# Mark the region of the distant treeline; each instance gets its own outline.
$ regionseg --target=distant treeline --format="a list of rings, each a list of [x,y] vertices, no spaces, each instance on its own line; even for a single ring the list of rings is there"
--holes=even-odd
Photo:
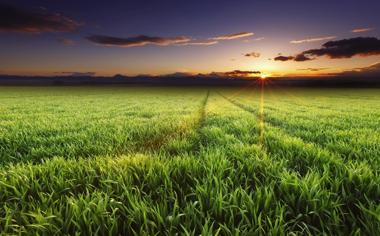
[[[174,77],[156,76],[142,76],[130,77],[121,75],[117,75],[112,77],[90,76],[54,76],[50,77],[44,76],[22,76],[0,75],[0,85],[26,85],[31,86],[46,85],[57,86],[64,85],[68,86],[81,85],[130,85],[175,86],[250,86],[259,85],[262,81],[258,78],[205,77],[199,76]],[[322,77],[317,78],[303,77],[296,77],[292,78],[288,77],[280,78],[268,78],[263,82],[268,86],[293,86],[316,87],[380,87],[380,76],[378,77],[366,77],[362,78],[358,77]]]

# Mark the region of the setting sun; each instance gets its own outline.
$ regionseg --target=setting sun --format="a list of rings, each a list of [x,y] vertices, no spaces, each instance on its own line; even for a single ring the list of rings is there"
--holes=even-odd
[[[268,76],[267,74],[261,74],[260,78],[261,80],[265,80]]]

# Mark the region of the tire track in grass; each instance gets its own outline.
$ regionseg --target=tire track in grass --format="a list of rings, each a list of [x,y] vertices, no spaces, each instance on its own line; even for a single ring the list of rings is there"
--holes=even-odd
[[[206,95],[199,110],[199,118],[197,130],[200,130],[204,125],[206,118],[206,110],[210,94],[210,90],[208,90]]]
[[[266,133],[266,137],[272,142],[266,142],[269,153],[273,155],[277,159],[285,159],[289,161],[288,165],[289,171],[300,174],[294,176],[296,182],[302,185],[289,184],[295,188],[292,190],[288,189],[288,191],[298,191],[300,187],[316,196],[315,200],[322,201],[328,201],[333,204],[329,206],[334,210],[333,217],[328,213],[323,218],[318,218],[318,214],[315,216],[320,220],[326,217],[336,219],[335,214],[339,214],[341,218],[339,224],[334,223],[335,227],[347,229],[348,225],[353,225],[359,221],[360,223],[352,228],[349,228],[348,232],[359,228],[366,232],[367,228],[363,220],[368,219],[368,212],[364,209],[368,209],[379,203],[380,192],[376,182],[380,180],[378,175],[370,167],[370,166],[360,162],[347,164],[340,157],[333,153],[312,143],[308,143],[297,137],[290,135],[285,131],[278,127],[273,127]],[[246,111],[258,117],[257,112],[253,109],[235,101],[227,99],[228,101]],[[306,219],[314,219],[313,214],[307,215],[311,212],[297,209],[298,205],[292,205],[292,201],[290,201],[292,211],[296,209],[294,213],[305,212]],[[284,181],[285,185],[280,187],[276,185],[275,191],[281,199],[284,196],[283,187],[288,185],[287,180],[280,179],[280,182]],[[332,211],[321,211],[322,215],[327,212]],[[355,216],[354,218],[346,217],[348,215]],[[297,200],[305,200],[305,196]],[[323,199],[317,193],[323,194]],[[318,181],[313,183],[312,178]],[[318,184],[318,188],[314,187]],[[320,207],[324,207],[323,203]]]
[[[198,139],[196,148],[196,152],[199,152],[200,148],[200,134],[206,118],[206,108],[210,93],[209,89],[205,96],[202,100],[198,110],[195,114],[195,121],[191,122],[192,119],[188,120],[186,119],[182,121],[178,128],[169,133],[165,134],[157,139],[153,139],[153,140],[145,143],[139,147],[138,147],[136,151],[144,152],[148,151],[149,152],[157,152],[164,150],[166,146],[170,145],[170,142],[174,141],[179,138],[180,139],[184,139],[189,138],[191,130],[194,130],[196,138]],[[176,150],[171,150],[173,151],[168,150],[169,154],[173,155],[178,153]],[[192,123],[189,126],[189,122]]]
[[[346,161],[367,161],[371,163],[376,163],[377,159],[371,159],[371,156],[379,152],[371,149],[375,147],[375,142],[370,143],[363,145],[352,136],[350,135],[351,140],[344,140],[342,136],[340,140],[338,140],[339,136],[334,138],[334,141],[332,142],[328,140],[329,135],[333,137],[334,129],[323,134],[319,137],[307,135],[310,133],[314,133],[318,134],[320,130],[318,128],[308,127],[303,127],[304,125],[286,123],[284,120],[277,118],[273,115],[269,115],[268,120],[273,126],[280,128],[290,135],[297,137],[307,142],[315,144],[315,145],[331,152],[338,156]],[[370,134],[366,134],[367,137]],[[336,142],[337,139],[339,142]]]
[[[204,97],[205,90],[201,90],[195,94],[195,99],[191,98],[190,102],[183,104],[179,103],[177,109],[175,106],[175,115],[177,119],[166,119],[166,123],[160,124],[161,117],[152,122],[144,123],[146,127],[139,134],[139,126],[133,126],[123,127],[123,129],[128,129],[124,132],[120,132],[115,125],[111,125],[111,132],[105,132],[107,128],[103,128],[95,131],[92,127],[96,124],[94,123],[87,127],[85,132],[79,132],[77,136],[74,135],[75,129],[63,129],[59,125],[60,131],[55,128],[52,130],[58,133],[31,133],[37,137],[43,136],[46,142],[38,142],[37,138],[33,139],[25,139],[30,143],[40,148],[35,151],[27,149],[19,154],[17,153],[17,158],[10,159],[5,152],[9,149],[14,152],[12,148],[26,147],[27,143],[23,142],[23,147],[20,143],[11,144],[12,139],[3,140],[3,144],[14,145],[9,148],[4,146],[0,155],[9,159],[0,160],[0,165],[22,162],[29,162],[35,164],[39,163],[43,160],[47,160],[56,156],[62,156],[68,159],[76,159],[80,157],[92,157],[100,155],[119,156],[124,154],[143,153],[150,153],[158,151],[174,139],[184,137],[192,134],[189,131],[197,127],[199,122],[203,120],[204,107],[207,102],[209,90]],[[52,143],[60,148],[54,149],[52,145],[46,145],[44,144],[58,135],[68,137],[68,146],[63,142]],[[86,136],[93,133],[98,135],[103,142],[97,140]],[[102,147],[102,145],[108,145],[110,149],[102,148],[95,149],[96,146]],[[77,145],[76,139],[83,143]],[[113,124],[112,119],[106,123]],[[186,114],[182,114],[181,110],[186,111]],[[123,133],[125,138],[119,138]],[[45,146],[49,149],[41,149]],[[79,125],[84,125],[80,122]],[[50,150],[54,150],[50,153],[49,153]],[[187,95],[183,97],[187,98]]]
[[[264,115],[264,100],[263,93],[261,93],[260,100],[260,114],[253,113],[255,112],[253,111],[248,111],[246,106],[242,105],[244,104],[239,103],[232,99],[225,96],[219,92],[218,91],[218,95],[219,95],[233,105],[237,107],[246,112],[249,112],[250,114],[254,114],[254,117],[259,119],[258,134],[259,139],[258,140],[259,142],[257,146],[260,151],[261,151],[262,155],[262,160],[268,160],[278,166],[284,166],[285,169],[284,163],[281,159],[277,159],[269,158],[270,157],[265,140],[266,140]]]
[[[303,149],[306,150],[305,146],[306,147],[310,147],[310,150],[315,150],[315,155],[318,156],[317,153],[324,153],[325,158],[329,157],[333,160],[335,160],[339,163],[343,164],[342,159],[335,153],[329,150],[319,146],[318,144],[311,142],[306,142],[301,138],[290,134],[286,131],[267,120],[264,126],[265,130],[265,126],[272,129],[282,137],[287,138],[292,140],[294,144],[298,143],[303,146],[299,151]],[[252,114],[260,120],[260,116],[255,109],[240,103],[234,100],[230,99],[219,93],[225,99],[236,106]],[[283,140],[270,134],[274,131],[268,133],[268,135],[264,139],[264,144],[267,152],[272,153],[270,154],[275,154],[275,152],[271,152],[267,145],[269,142],[265,141],[269,138],[276,141],[277,145],[283,142]]]
[[[305,109],[310,110],[319,114],[323,111],[327,111],[334,114],[335,117],[338,112],[339,116],[344,116],[344,120],[357,120],[358,118],[356,112],[354,115],[352,112],[352,107],[348,108],[343,107],[339,107],[340,103],[336,101],[332,100],[333,103],[337,103],[338,107],[336,106],[333,107],[325,105],[321,106],[321,101],[316,102],[304,102],[300,95],[294,95],[291,93],[284,91],[288,95],[292,97],[290,100],[282,101],[280,104],[285,102],[288,106],[294,106],[298,108],[298,110],[302,111]],[[375,123],[367,124],[363,126],[364,122],[357,123],[356,121],[355,126],[357,128],[365,128],[376,129],[379,125]],[[281,106],[283,105],[273,107],[269,105],[268,108],[270,110],[288,114],[292,112],[287,109]],[[326,122],[323,124],[335,129],[348,128],[343,126],[345,122],[341,123],[332,123]],[[298,114],[297,118],[304,120],[310,120],[310,117],[306,116],[302,113],[303,114]],[[325,104],[329,100],[330,102],[333,97],[324,97]],[[365,120],[371,122],[374,120],[365,116]],[[273,93],[273,91],[269,90],[272,96],[277,97],[278,95]],[[349,117],[350,113],[355,116]],[[363,106],[360,110],[360,114],[362,112]],[[360,116],[360,119],[363,119],[363,116]],[[320,118],[317,120],[320,122]],[[373,110],[372,106],[371,113]],[[324,118],[327,119],[328,117]]]
[[[273,163],[277,163],[275,165],[283,166],[284,163],[279,159],[273,159],[269,158],[269,154],[265,140],[266,140],[264,115],[264,106],[263,95],[261,98],[262,100],[260,106],[261,110],[262,109],[260,114],[256,114],[252,109],[252,111],[248,110],[246,106],[240,103],[236,102],[236,101],[225,96],[219,92],[217,92],[219,96],[220,96],[229,102],[233,105],[239,108],[244,111],[245,111],[255,115],[254,116],[260,120],[260,123],[258,127],[258,132],[259,142],[257,146],[260,151],[261,151],[262,159],[264,160],[268,160]]]
[[[350,118],[349,110],[345,109],[343,110],[339,110],[339,114],[344,115],[343,122],[338,123],[336,122],[330,123],[323,120],[322,125],[330,131],[322,134],[322,140],[319,137],[307,135],[310,133],[316,132],[321,136],[320,129],[302,122],[321,122],[320,118],[311,118],[303,113],[296,116],[302,123],[292,122],[286,122],[284,118],[279,118],[272,114],[268,113],[268,118],[269,122],[276,127],[280,127],[289,134],[299,137],[303,140],[314,143],[317,145],[334,153],[347,161],[368,161],[371,165],[378,163],[376,159],[371,158],[372,156],[377,154],[376,147],[376,141],[373,139],[371,143],[365,142],[364,146],[360,141],[365,137],[372,135],[365,131],[361,133],[361,130],[368,129],[377,130],[378,125],[373,122],[373,118],[364,117],[364,120],[356,114]],[[280,113],[285,117],[288,115],[295,115],[288,109],[291,105],[298,107],[298,110],[302,111],[306,109],[309,111],[319,114],[324,110],[336,114],[337,111],[331,108],[323,109],[317,106],[313,103],[303,103],[300,96],[296,97],[289,93],[286,93],[295,98],[297,102],[293,100],[285,102],[287,107],[282,107],[283,102],[280,102],[280,106],[269,105],[268,109],[275,113]],[[357,130],[359,139],[357,141],[355,136],[349,135],[350,139],[343,138],[342,136],[338,137],[334,136],[334,132],[341,133],[341,130],[348,131],[354,126]],[[330,137],[336,138],[340,138],[339,142],[330,143]],[[357,120],[357,118],[367,122],[355,122],[353,125],[349,120]],[[305,129],[306,133],[303,132]]]
[[[298,139],[299,140],[304,143],[305,146],[310,145],[312,145],[318,149],[329,153],[332,155],[337,155],[340,157],[339,153],[336,153],[335,151],[320,145],[319,143],[313,142],[307,142],[301,137],[295,136],[289,132],[281,126],[280,127],[277,123],[273,123],[272,118],[273,117],[269,117],[272,119],[267,119],[266,122],[267,126],[270,125],[269,127],[276,129],[284,134],[290,138]],[[238,102],[228,98],[221,94],[220,95],[233,104],[250,113],[254,115],[258,118],[259,118],[260,114],[258,114],[256,110],[249,106],[247,106]]]
[[[297,136],[295,136],[291,134],[285,130],[280,126],[277,125],[270,120],[266,120],[266,124],[269,125],[274,128],[279,130],[283,133],[291,138],[297,139],[301,140],[304,144],[305,145],[312,145],[316,147],[325,151],[329,152],[331,151],[323,147],[320,147],[317,143],[311,142],[306,142],[301,138]],[[250,113],[257,117],[259,120],[260,118],[260,114],[257,113],[257,110],[249,106],[247,106],[236,101],[228,98],[221,94],[220,93],[221,96],[233,104]]]
[[[337,199],[331,200],[331,205],[315,204],[318,201],[328,201],[334,194],[329,188],[325,188],[326,184],[324,180],[319,178],[320,174],[312,171],[303,174],[305,175],[300,176],[298,171],[290,165],[288,170],[285,168],[277,173],[277,179],[271,183],[273,194],[281,201],[285,204],[285,208],[287,212],[287,221],[291,224],[287,225],[291,228],[305,227],[306,230],[315,229],[317,233],[320,226],[320,218],[330,218],[329,211],[337,212],[337,206],[333,202],[337,201]],[[248,111],[245,106],[231,99],[226,99],[234,105],[247,112],[254,115],[254,117],[259,118],[256,112]],[[263,152],[272,154],[270,151],[272,146],[267,146],[266,139],[264,136],[264,142],[265,146],[259,146]],[[271,160],[278,163],[287,158],[279,157],[281,158],[268,158]],[[271,131],[270,131],[264,135],[271,137]],[[315,213],[310,214],[311,209],[315,209]],[[285,150],[289,147],[284,146],[283,149]],[[320,186],[321,190],[316,191]],[[294,193],[289,195],[289,191]],[[298,205],[302,202],[303,206]],[[305,225],[306,221],[309,226]],[[307,192],[311,194],[303,194]],[[221,93],[220,95],[225,98]],[[320,210],[324,208],[326,210]],[[320,184],[324,187],[318,185]]]
[[[287,131],[267,121],[265,126],[273,130],[268,130],[266,140],[271,140],[271,142],[266,141],[267,151],[277,158],[286,158],[289,162],[288,167],[293,170],[298,172],[302,176],[306,176],[311,168],[318,171],[322,174],[328,173],[333,178],[339,177],[343,182],[347,181],[346,185],[353,184],[348,180],[355,179],[365,182],[369,180],[368,176],[379,179],[376,168],[363,161],[356,161],[347,163],[338,153],[325,148],[313,142],[306,142],[301,138],[288,133]],[[228,101],[246,111],[258,117],[257,112],[252,108],[238,102],[228,99]],[[357,197],[362,199],[365,189],[357,191],[358,196]],[[375,194],[368,198],[374,201],[378,201],[378,195]],[[327,186],[327,188],[339,192],[338,188],[335,186]],[[374,192],[376,192],[376,186],[372,186]],[[295,153],[300,155],[292,155]],[[359,187],[355,187],[356,191]]]
[[[257,114],[255,110],[248,107],[234,100],[229,98],[218,92],[219,95],[234,105],[254,115],[258,118],[260,123],[259,128],[260,126],[259,133],[259,145],[263,148],[265,148],[264,142],[265,136],[264,131],[265,127],[264,118],[264,114],[263,97],[261,97],[260,110],[260,114]]]
[[[203,136],[201,130],[202,132],[202,129],[205,125],[207,113],[207,110],[206,112],[208,102],[210,95],[210,90],[208,90],[205,98],[202,104],[202,106],[200,110],[199,111],[199,120],[197,128],[196,128],[197,144],[196,148],[194,152],[197,153],[199,153],[203,145],[202,144]]]
[[[277,180],[276,173],[282,169],[282,162],[277,160],[267,158],[263,151],[257,144],[258,134],[253,136],[251,128],[247,130],[245,124],[254,124],[254,134],[259,127],[254,123],[254,117],[247,113],[226,102],[219,95],[212,99],[212,105],[207,109],[208,115],[207,120],[202,133],[205,144],[210,144],[203,148],[201,145],[202,154],[201,163],[206,169],[204,180],[199,183],[196,189],[197,193],[203,196],[200,201],[203,208],[212,219],[216,226],[220,226],[227,222],[222,218],[230,214],[234,220],[229,225],[231,228],[244,223],[239,217],[252,217],[257,219],[257,224],[262,226],[263,233],[265,228],[270,227],[270,220],[255,217],[262,214],[272,218],[274,213],[269,206],[269,202],[274,201],[269,185],[273,185]],[[234,208],[242,204],[232,200],[237,192],[241,192],[251,197],[258,209],[246,209],[244,202],[240,213],[227,212],[223,212],[225,208]],[[254,198],[261,194],[263,190],[267,204],[262,204],[261,200]],[[283,206],[274,206],[278,211],[276,216],[282,215]],[[216,204],[224,209],[216,212],[214,207]]]
[[[168,207],[175,215],[177,210],[186,211],[187,202],[179,203],[181,199],[192,194],[197,177],[204,175],[193,172],[195,176],[186,174],[175,168],[185,168],[191,158],[173,160],[161,160],[152,153],[148,155],[135,154],[114,158],[99,157],[92,159],[68,160],[61,158],[48,160],[42,163],[32,165],[24,171],[21,179],[16,177],[27,164],[21,164],[10,167],[11,181],[7,173],[8,169],[0,169],[0,176],[7,176],[6,181],[0,181],[0,185],[8,190],[0,199],[2,203],[7,202],[8,209],[18,204],[15,196],[25,196],[24,202],[28,209],[17,209],[6,216],[18,223],[7,227],[11,233],[19,225],[24,227],[25,221],[19,217],[38,210],[42,218],[46,212],[40,213],[38,208],[49,209],[46,215],[51,214],[60,218],[71,217],[75,220],[79,221],[81,215],[91,216],[107,210],[107,215],[103,214],[101,219],[107,219],[114,217],[108,215],[111,206],[116,207],[114,220],[120,224],[133,222],[135,215],[142,211],[157,213],[148,215],[148,220],[157,219],[152,217],[168,214],[171,218],[170,212],[160,212],[160,206]],[[200,133],[205,123],[206,117],[206,108],[210,94],[208,90],[196,113],[196,120],[186,127],[188,132],[193,128],[196,134]],[[81,229],[83,225],[67,223],[71,226],[69,232],[83,229],[91,229],[99,225],[103,230],[112,223],[108,221],[96,224],[87,224]],[[184,133],[173,132],[163,140],[160,146],[153,147],[159,149],[172,139],[187,133],[184,128]],[[143,226],[131,224],[127,227],[116,229],[130,234]],[[52,221],[48,223],[53,226],[58,225],[57,232],[61,232],[59,226],[68,228],[66,221],[58,222]],[[35,232],[49,232],[49,228],[32,228],[27,225],[26,229]],[[38,183],[23,185],[20,191],[20,183],[30,182],[27,178],[36,179]],[[33,188],[38,189],[38,193],[31,196],[23,193]],[[72,207],[78,209],[86,208],[85,213],[79,211],[77,216],[72,214]],[[136,205],[122,207],[122,203],[129,200]],[[152,232],[158,231],[165,223],[160,222],[161,226],[152,227]],[[96,214],[89,210],[91,206],[96,206]],[[187,171],[196,170],[193,166],[187,166]],[[178,201],[170,202],[177,197],[177,194],[181,194]],[[157,181],[152,179],[152,173],[157,176]],[[89,201],[95,201],[94,204],[85,205]],[[55,177],[55,171],[59,171],[59,177]],[[150,207],[141,210],[141,205]],[[17,184],[6,184],[16,180]],[[44,199],[45,194],[49,196],[48,200]],[[4,222],[0,218],[0,227]],[[149,221],[144,218],[143,222]],[[62,187],[63,191],[58,192]],[[102,201],[97,204],[97,200]],[[12,201],[7,199],[16,199]]]
[[[353,120],[351,119],[356,119],[358,118],[356,114],[353,114],[356,116],[349,117],[351,110],[339,111],[331,109],[319,108],[318,108],[312,105],[305,105],[297,103],[291,102],[286,102],[286,105],[292,105],[297,107],[301,110],[298,111],[303,111],[303,109],[309,109],[307,110],[313,109],[310,111],[318,112],[319,115],[323,111],[329,111],[329,112],[334,114],[335,116],[338,112],[339,115],[345,115],[344,119]],[[293,112],[286,108],[280,108],[277,106],[273,107],[273,105],[270,105],[266,108],[268,109],[275,112],[279,112],[289,114]],[[327,123],[325,121],[324,125],[328,125],[333,128],[335,129],[344,127],[342,123],[333,123],[335,124]],[[302,114],[297,114],[297,118],[304,120],[311,120],[309,119],[311,118],[306,115]],[[374,129],[378,127],[378,125],[376,124],[372,124],[368,125],[365,125],[364,128],[369,128]],[[360,125],[356,127],[363,128],[363,124],[357,123],[354,125]],[[372,121],[372,119],[365,117],[365,121]]]
[[[269,113],[268,116],[267,123],[269,123],[274,127],[276,127],[282,130],[286,133],[291,136],[300,138],[306,143],[312,143],[321,148],[327,150],[332,153],[347,161],[351,160],[356,161],[365,161],[376,162],[376,160],[372,160],[367,158],[372,155],[366,152],[367,148],[360,147],[358,142],[353,139],[349,141],[344,141],[343,143],[350,146],[354,145],[354,147],[348,151],[340,152],[342,149],[338,146],[331,146],[327,140],[308,137],[307,135],[299,134],[299,131],[303,131],[301,130],[304,129],[309,132],[317,132],[319,128],[311,127],[312,126],[303,127],[302,123],[300,124],[292,123],[288,123],[283,119],[278,118],[274,115]],[[270,106],[269,109],[274,112],[279,112],[284,114],[289,114],[292,112],[290,111],[278,108],[274,108]],[[343,128],[347,131],[347,127],[339,126],[335,124],[328,125],[333,130],[338,130]],[[302,121],[307,120],[307,116],[304,115],[296,117]],[[352,152],[355,148],[359,148],[360,153]],[[304,105],[300,104],[293,104],[298,106],[305,107]],[[252,112],[256,112],[252,108],[248,107],[249,110],[252,110]],[[364,155],[364,157],[360,158],[359,155]],[[372,126],[368,126],[367,128],[372,128]],[[352,156],[357,157],[352,159]],[[295,131],[292,130],[294,127]]]

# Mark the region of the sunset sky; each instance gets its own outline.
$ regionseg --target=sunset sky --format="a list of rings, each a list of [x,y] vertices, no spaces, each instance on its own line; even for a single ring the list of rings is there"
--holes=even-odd
[[[257,0],[237,1],[226,0],[212,1],[148,1],[144,0],[110,1],[39,0],[9,0],[0,2],[0,74],[31,75],[54,75],[76,73],[93,73],[97,75],[107,75],[122,74],[130,75],[147,74],[167,74],[176,72],[199,73],[222,72],[236,70],[260,71],[264,74],[274,76],[337,73],[375,65],[380,62],[380,0],[314,1],[261,1]],[[337,54],[322,44],[329,41],[336,41],[340,50],[346,50]],[[302,56],[306,60],[294,61]],[[360,37],[364,40],[351,40]]]

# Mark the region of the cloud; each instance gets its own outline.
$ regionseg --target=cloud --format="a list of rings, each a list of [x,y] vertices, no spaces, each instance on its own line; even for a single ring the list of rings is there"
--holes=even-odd
[[[305,61],[313,60],[315,58],[310,58],[306,56],[303,54],[299,54],[294,57],[294,61],[300,62]]]
[[[189,42],[191,39],[187,37],[183,36],[175,37],[155,37],[143,35],[132,37],[125,38],[115,37],[103,35],[92,35],[87,37],[86,38],[86,39],[94,43],[101,45],[107,46],[126,47],[144,46],[150,44],[164,46]]]
[[[174,37],[155,37],[143,35],[132,37],[123,38],[104,35],[91,35],[84,38],[96,44],[107,46],[128,47],[144,46],[150,44],[158,45],[163,46],[171,45],[184,46],[208,46],[218,44],[220,40],[228,40],[241,38],[251,36],[255,33],[247,32],[242,32],[240,33],[225,35],[207,39],[208,40],[194,40],[189,37],[184,36]]]
[[[58,42],[60,42],[65,45],[75,45],[76,43],[74,40],[66,38],[62,38],[58,40],[60,41]]]
[[[327,56],[332,59],[343,58],[350,58],[357,55],[361,56],[380,55],[380,40],[376,38],[372,37],[356,37],[358,38],[353,38],[334,41],[330,41],[322,45],[322,48],[318,49],[313,49],[305,51],[300,54],[307,56],[314,56],[318,57],[323,56]]]
[[[256,58],[260,57],[260,53],[254,52],[250,52],[252,53],[247,53],[243,55],[246,57],[252,57]]]
[[[85,76],[95,76],[96,74],[96,72],[56,72],[56,74],[60,74],[66,76],[78,77]]]
[[[0,32],[24,32],[29,33],[52,32],[68,32],[76,30],[81,24],[69,18],[57,13],[50,13],[45,10],[41,8],[37,10],[33,11],[20,8],[0,3]]]
[[[309,71],[316,72],[328,69],[329,68],[303,68],[301,69],[297,69],[300,71]]]
[[[250,77],[261,74],[261,72],[259,71],[249,71],[234,70],[234,71],[226,72],[222,73],[226,76],[231,77]]]
[[[380,75],[380,62],[377,62],[369,66],[360,68],[356,68],[349,71],[345,71],[340,74],[340,75],[347,76],[358,77],[356,76],[365,77],[379,77]]]
[[[294,57],[292,56],[280,56],[282,55],[275,57],[274,60],[277,61],[285,61],[294,60]]]
[[[337,37],[335,36],[326,36],[324,37],[310,38],[298,40],[289,41],[291,42],[289,43],[296,44],[304,43],[315,42],[321,41],[334,39]]]
[[[374,28],[357,28],[350,31],[353,33],[359,33],[366,32],[374,30]]]
[[[244,39],[243,42],[248,43],[254,41],[260,41],[266,39],[263,37],[258,37],[260,38],[248,39]]]
[[[208,39],[212,40],[229,40],[242,38],[252,36],[255,34],[252,32],[239,32],[241,33],[237,33],[231,34],[223,35],[211,38]]]
[[[187,46],[187,45],[194,46],[207,46],[214,45],[218,43],[218,41],[212,40],[208,40],[204,41],[189,41],[184,43],[180,43],[176,45]]]
[[[371,72],[375,72],[380,73],[380,62],[377,62],[367,67],[359,68],[359,71],[364,72],[362,71]]]
[[[380,55],[380,40],[376,38],[372,37],[356,37],[358,38],[353,38],[334,41],[330,41],[323,44],[321,48],[317,49],[312,49],[304,51],[295,56],[279,56],[273,59],[279,61],[287,61],[292,60],[300,62],[304,61],[313,60],[318,57],[325,56],[332,59],[350,58],[354,56],[363,56]]]

